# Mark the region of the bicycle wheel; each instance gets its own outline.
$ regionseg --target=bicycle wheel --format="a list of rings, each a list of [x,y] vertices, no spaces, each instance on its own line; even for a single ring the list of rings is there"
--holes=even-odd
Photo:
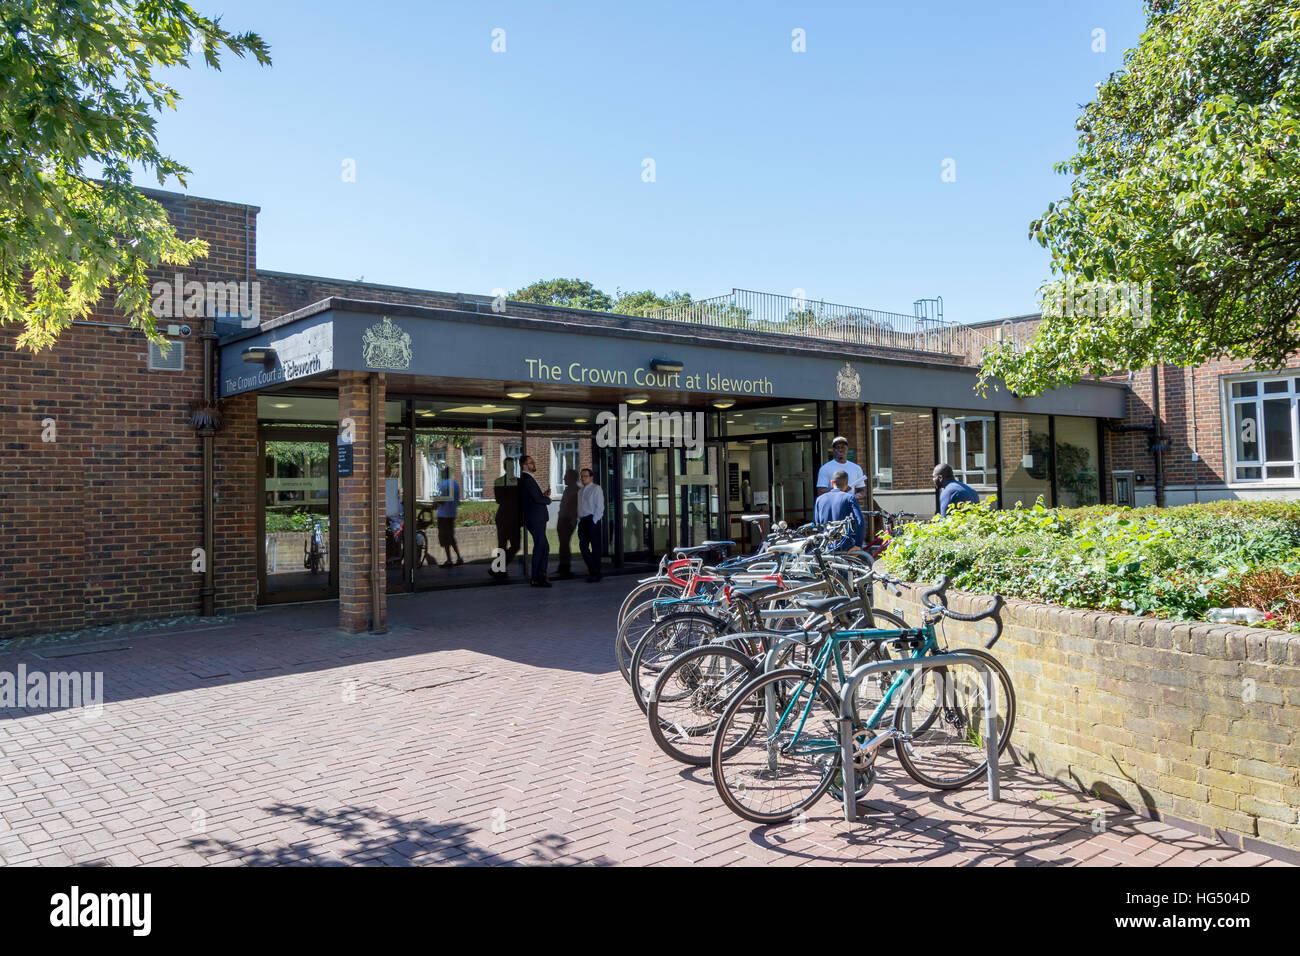
[[[615,647],[615,658],[621,674],[626,681],[630,682],[630,661],[637,645],[665,609],[656,605],[656,599],[647,599],[632,609],[620,625],[616,634]]]
[[[669,615],[654,624],[637,644],[629,666],[631,685],[636,702],[643,713],[647,712],[647,698],[660,673],[678,656],[685,651],[706,643],[730,626],[727,620],[695,611]]]
[[[713,739],[710,764],[716,788],[724,803],[740,817],[763,825],[789,820],[818,800],[839,777],[840,753],[838,738],[839,699],[825,681],[817,681],[814,672],[791,668],[757,676],[738,693],[724,712]]]
[[[987,766],[985,743],[985,712],[982,692],[982,674],[975,668],[960,663],[933,669],[927,680],[901,689],[903,697],[894,715],[894,728],[902,735],[895,738],[895,751],[905,771],[919,783],[934,789],[952,790],[973,782],[985,773]],[[998,728],[998,754],[1002,753],[1009,742],[1015,719],[1016,699],[1009,675],[993,655],[979,649],[959,648],[960,653],[977,656],[992,668],[998,680],[995,724]]]
[[[647,700],[647,715],[653,740],[669,757],[687,764],[701,766],[709,764],[714,732],[726,706],[757,671],[758,665],[749,655],[734,647],[723,644],[710,644],[697,647],[680,654],[659,675]],[[750,735],[757,730],[757,721],[751,721]]]
[[[680,597],[684,589],[667,577],[657,577],[640,583],[634,587],[622,601],[618,614],[617,626],[621,626],[630,610],[638,604],[660,597]]]

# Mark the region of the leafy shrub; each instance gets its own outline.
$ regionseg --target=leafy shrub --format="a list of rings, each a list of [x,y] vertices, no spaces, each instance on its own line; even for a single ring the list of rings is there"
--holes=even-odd
[[[1300,503],[1271,502],[1217,502],[1166,509],[1095,506],[1073,509],[1049,509],[1040,505],[996,511],[991,502],[954,509],[948,516],[909,526],[885,551],[886,565],[902,577],[929,581],[948,573],[955,587],[978,592],[993,592],[1072,607],[1200,620],[1211,606],[1241,604],[1279,611],[1257,602],[1266,600],[1292,608],[1279,621],[1300,620],[1300,588],[1288,590],[1279,581],[1257,577],[1262,572],[1284,568],[1286,574],[1300,575]],[[1242,590],[1244,582],[1254,582],[1255,590]]]

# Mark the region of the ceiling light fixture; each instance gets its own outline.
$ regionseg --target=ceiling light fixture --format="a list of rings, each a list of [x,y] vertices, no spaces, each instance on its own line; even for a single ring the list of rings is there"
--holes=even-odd
[[[650,363],[650,367],[652,371],[674,373],[681,372],[684,368],[684,363],[678,360],[662,358],[653,358]]]
[[[727,409],[732,407],[735,405],[735,401],[731,399],[717,399],[712,402],[713,407],[720,409]]]
[[[518,400],[525,399],[531,396],[532,392],[530,389],[522,387],[514,387],[506,391],[507,397]]]
[[[638,393],[639,394],[630,395],[625,398],[626,404],[633,405],[639,405],[647,403],[649,400],[649,396],[644,394]]]

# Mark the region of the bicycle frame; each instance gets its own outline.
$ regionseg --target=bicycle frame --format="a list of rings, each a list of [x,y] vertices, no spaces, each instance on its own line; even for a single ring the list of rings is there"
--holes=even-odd
[[[766,691],[770,732],[767,741],[769,750],[811,680],[813,688],[821,682],[833,657],[840,686],[845,686],[848,679],[841,655],[836,652],[840,644],[858,640],[876,641],[881,643],[917,637],[924,639],[921,646],[914,648],[911,659],[918,659],[939,649],[933,624],[928,623],[919,628],[907,629],[878,629],[831,632],[826,636],[814,662],[811,674],[799,684],[778,721],[770,721],[775,712],[772,689]],[[841,745],[838,739],[823,741],[812,737],[807,744],[800,748],[799,741],[815,700],[815,694],[811,691],[801,713],[792,741],[782,749],[782,753],[801,756],[839,751]],[[874,730],[890,707],[895,693],[912,679],[913,670],[901,670],[883,694],[880,702],[869,717],[860,724],[862,730]],[[891,731],[876,737],[865,746],[874,747],[890,735]],[[775,753],[768,758],[775,770]]]

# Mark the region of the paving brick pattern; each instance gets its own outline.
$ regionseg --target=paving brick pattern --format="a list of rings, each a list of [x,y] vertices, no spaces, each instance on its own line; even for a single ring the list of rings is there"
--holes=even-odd
[[[991,803],[981,788],[941,794],[915,786],[886,754],[864,821],[848,826],[825,798],[800,826],[756,827],[735,817],[718,800],[706,771],[677,764],[657,751],[611,659],[611,623],[624,583],[609,578],[599,587],[569,581],[544,592],[522,587],[392,597],[389,634],[350,636],[338,630],[336,604],[266,609],[225,623],[95,643],[0,652],[0,669],[103,670],[106,703],[98,717],[75,710],[0,713],[0,861],[7,864],[222,865],[311,864],[817,864],[861,862],[939,865],[1281,865],[1118,810],[1007,764],[1002,802]]]

